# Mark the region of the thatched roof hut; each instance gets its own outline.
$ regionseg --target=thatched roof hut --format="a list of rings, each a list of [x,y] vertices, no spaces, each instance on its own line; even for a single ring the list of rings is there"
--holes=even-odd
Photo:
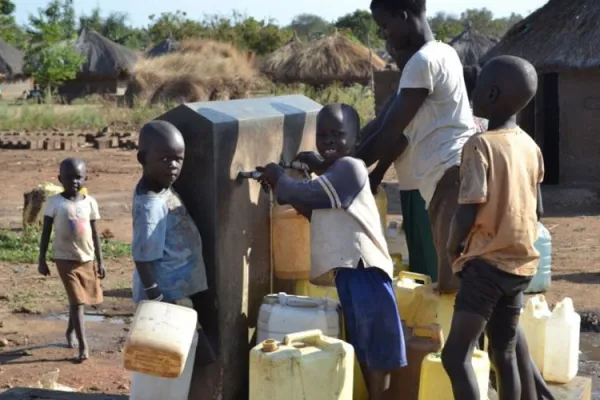
[[[294,36],[283,46],[265,57],[260,64],[260,71],[274,80],[278,80],[278,75],[281,71],[281,67],[291,58],[298,54],[305,48],[305,44],[299,39],[295,32]]]
[[[147,53],[147,57],[155,57],[167,54],[179,50],[179,43],[171,37],[168,37],[157,44],[151,49]]]
[[[24,64],[24,54],[4,41],[0,40],[0,74],[2,74],[8,78],[14,78],[22,76],[24,72],[23,70]]]
[[[344,84],[352,84],[357,83],[368,84],[373,71],[383,70],[386,64],[375,52],[339,34],[335,34],[310,42],[305,48],[291,57],[284,63],[280,67],[276,74],[278,80],[284,83],[304,83],[317,86],[327,85],[337,82]]]
[[[85,27],[81,32],[75,43],[75,49],[84,56],[85,60],[81,68],[78,78],[117,78],[129,75],[133,70],[137,61],[138,55],[133,50],[109,40],[98,33]]]
[[[481,63],[501,55],[512,55],[526,59],[536,66],[538,73],[538,91],[535,98],[521,116],[520,125],[533,135],[541,148],[545,159],[545,183],[600,183],[600,143],[598,139],[597,126],[600,104],[598,93],[600,89],[600,30],[597,25],[600,20],[600,0],[549,0],[548,3],[511,28],[500,42],[482,58]]]
[[[462,63],[466,66],[477,65],[482,57],[492,48],[498,43],[498,38],[487,36],[480,33],[469,24],[464,31],[453,39],[449,43],[457,52]]]
[[[524,58],[534,64],[536,68],[544,70],[569,68],[580,69],[587,69],[600,68],[600,54],[598,50],[600,43],[600,30],[597,25],[600,20],[600,0],[549,0],[548,3],[511,28],[498,44],[481,60],[484,62],[498,55],[512,55]]]

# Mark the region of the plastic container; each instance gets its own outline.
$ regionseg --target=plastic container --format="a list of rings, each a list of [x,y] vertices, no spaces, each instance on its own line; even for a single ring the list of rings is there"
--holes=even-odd
[[[352,400],[354,353],[352,346],[340,340],[323,336],[321,332],[317,330],[310,331],[286,335],[282,344],[270,339],[261,343],[252,349],[250,353],[249,400]]]
[[[558,383],[569,383],[577,374],[578,370],[580,335],[580,325],[581,319],[579,315],[575,312],[572,299],[567,297],[557,304],[547,322],[546,327],[544,361],[543,376],[546,381]]]
[[[413,301],[414,293],[414,289],[425,284],[431,284],[431,278],[427,275],[404,271],[400,271],[397,279],[394,283],[394,289],[400,315],[403,320],[406,318],[411,318],[411,305]]]
[[[339,300],[336,287],[328,286],[319,286],[311,284],[308,280],[304,280],[295,282],[295,295],[306,296],[316,298],[328,298],[339,302]],[[359,364],[357,360],[355,360],[354,373],[354,377],[353,400],[368,400],[368,394],[365,381]],[[341,336],[342,340],[346,340],[344,327],[343,314],[342,315],[342,327]]]
[[[419,400],[454,400],[451,382],[442,364],[440,353],[433,353],[425,357],[422,364],[420,381],[419,386]],[[480,398],[487,399],[488,395],[490,364],[487,353],[476,349],[473,354],[472,362],[479,388]]]
[[[290,295],[281,293],[265,296],[259,310],[257,342],[261,342],[267,339],[283,340],[284,335],[316,329],[322,330],[328,337],[341,338],[341,309],[339,303],[329,299]]]
[[[191,383],[194,367],[195,357],[198,340],[198,334],[196,333],[193,338],[186,360],[183,372],[179,377],[174,379],[158,377],[135,372],[131,372],[131,389],[130,400],[188,400]]]
[[[440,294],[436,293],[432,284],[425,284],[414,289],[413,300],[409,308],[409,314],[405,322],[408,327],[423,326],[428,326],[436,324],[441,325],[444,340],[447,340],[451,325],[454,308],[456,293]]]
[[[272,216],[272,238],[273,266],[276,277],[280,279],[309,279],[311,263],[310,258],[311,253],[310,240],[310,222],[289,205],[273,205]]]
[[[124,348],[124,366],[127,370],[160,377],[171,378],[177,378],[182,374],[197,327],[197,314],[195,310],[187,307],[154,301],[142,301],[138,306],[131,327],[127,341]]]
[[[408,248],[405,235],[401,228],[401,223],[397,221],[391,221],[386,230],[386,240],[389,252],[394,264],[394,274],[396,275],[402,271],[408,271],[409,267],[409,257]]]
[[[310,297],[315,298],[328,298],[339,302],[339,298],[337,292],[337,288],[334,286],[320,286],[311,284],[309,280],[298,280],[295,282],[295,286],[294,293],[297,295]]]
[[[389,392],[393,393],[390,398],[408,400],[417,400],[419,397],[419,388],[422,362],[429,354],[440,352],[444,344],[441,327],[438,325],[434,325],[427,327],[415,328],[411,333],[409,329],[406,336],[407,366],[399,369],[392,373]]]
[[[382,185],[380,185],[376,194],[375,197],[376,204],[380,218],[381,225],[382,227],[382,231],[386,232],[385,231],[387,224],[387,205],[388,201],[385,189]]]
[[[528,300],[520,317],[520,324],[527,340],[530,354],[540,372],[543,373],[547,322],[551,313],[545,298],[542,294],[532,297]]]
[[[551,285],[551,275],[552,253],[552,244],[551,235],[547,228],[542,224],[538,222],[538,238],[535,243],[535,247],[540,254],[540,259],[537,272],[533,278],[525,292],[526,293],[542,293],[547,291]]]

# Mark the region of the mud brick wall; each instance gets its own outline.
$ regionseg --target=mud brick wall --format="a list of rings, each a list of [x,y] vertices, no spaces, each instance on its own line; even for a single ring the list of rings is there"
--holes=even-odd
[[[208,309],[216,308],[215,319],[205,318],[202,322],[209,336],[218,335],[218,362],[208,367],[196,368],[190,395],[191,400],[207,400],[211,399],[238,400],[247,398],[248,378],[248,356],[262,299],[269,291],[270,230],[269,221],[269,195],[261,190],[260,185],[253,181],[236,181],[239,170],[251,170],[268,162],[291,161],[298,151],[315,149],[315,116],[322,106],[303,96],[283,96],[278,97],[186,104],[179,106],[158,118],[172,123],[180,129],[186,142],[186,157],[181,176],[175,186],[200,230],[210,289],[205,296],[201,314]]]

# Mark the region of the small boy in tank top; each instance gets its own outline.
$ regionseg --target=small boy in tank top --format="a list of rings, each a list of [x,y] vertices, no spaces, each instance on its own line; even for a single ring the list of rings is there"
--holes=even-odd
[[[295,159],[305,164],[319,177],[313,180],[297,181],[286,176],[279,165],[272,163],[258,170],[263,172],[262,181],[269,184],[276,192],[279,204],[289,204],[311,221],[311,283],[321,285],[336,285],[345,320],[348,341],[354,346],[355,352],[367,381],[370,399],[381,399],[387,388],[389,375],[394,370],[406,365],[405,345],[401,323],[392,284],[393,263],[389,255],[374,197],[370,189],[368,170],[363,162],[349,156],[354,152],[361,122],[355,109],[345,104],[332,104],[324,107],[317,116],[317,153],[311,152],[300,153]]]

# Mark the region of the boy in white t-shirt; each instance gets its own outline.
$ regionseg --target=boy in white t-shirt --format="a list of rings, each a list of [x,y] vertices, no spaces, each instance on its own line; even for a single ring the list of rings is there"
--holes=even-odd
[[[463,77],[463,67],[455,50],[448,45],[435,41],[425,15],[425,0],[372,0],[371,7],[372,13],[386,40],[395,51],[402,74],[398,94],[381,122],[379,129],[358,151],[356,157],[367,160],[378,159],[378,165],[370,175],[372,187],[378,183],[391,164],[406,152],[410,152],[410,171],[428,208],[438,260],[438,289],[443,292],[456,291],[459,285],[453,274],[446,250],[446,246],[451,221],[457,206],[459,183],[459,169],[462,147],[469,137],[475,133],[475,126],[470,108]]]
[[[75,348],[75,334],[79,345],[79,361],[84,361],[90,356],[85,334],[84,319],[84,306],[102,304],[103,296],[100,281],[105,275],[100,241],[95,222],[100,219],[97,202],[92,197],[81,193],[87,178],[85,162],[78,159],[69,158],[61,161],[59,179],[64,188],[63,192],[48,199],[45,208],[43,229],[41,237],[38,272],[45,276],[49,276],[50,272],[46,259],[51,234],[53,227],[55,232],[53,247],[53,256],[60,277],[67,293],[70,309],[68,326],[66,336],[69,347]]]

